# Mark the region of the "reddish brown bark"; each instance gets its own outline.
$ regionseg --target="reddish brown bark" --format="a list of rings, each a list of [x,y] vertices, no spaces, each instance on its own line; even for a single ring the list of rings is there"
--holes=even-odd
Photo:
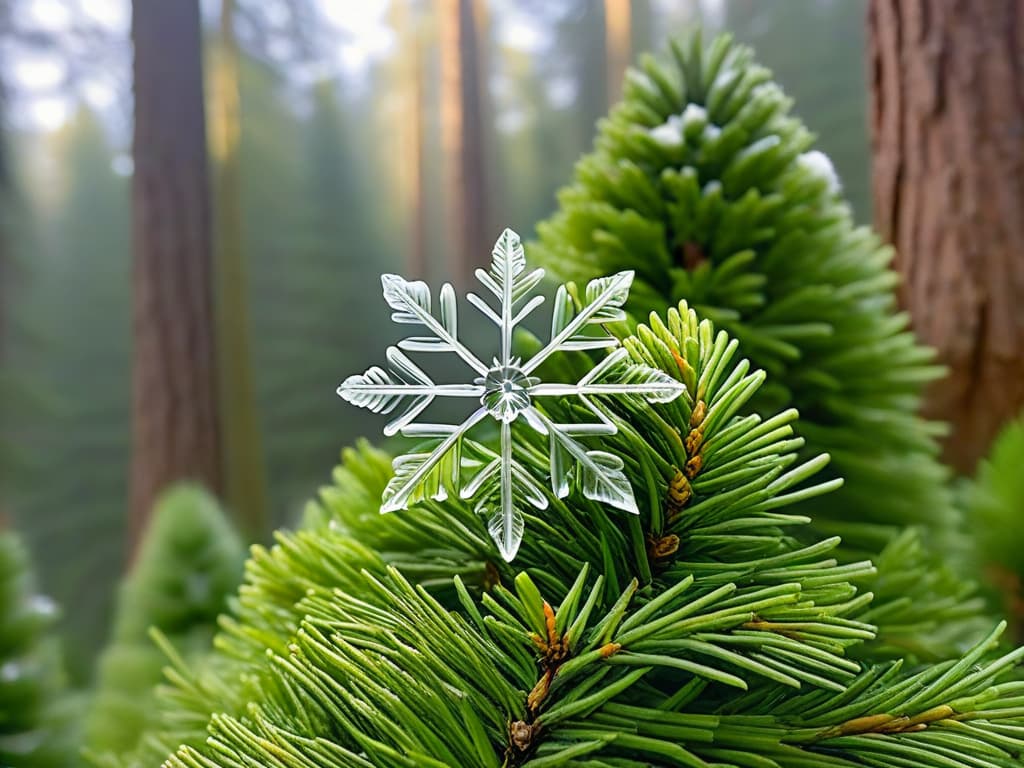
[[[869,12],[875,222],[883,235],[897,247],[897,267],[903,276],[900,297],[922,339],[937,348],[951,375],[930,389],[925,412],[952,423],[952,433],[945,445],[946,458],[961,471],[971,471],[1001,425],[1022,410],[1024,399],[1024,0],[872,0]]]
[[[221,490],[220,438],[218,430],[213,311],[213,266],[210,235],[208,178],[198,0],[134,0],[132,24],[135,105],[133,202],[134,298],[133,434],[130,525],[132,552],[146,524],[155,495],[171,482],[184,479],[198,481],[217,493]]]

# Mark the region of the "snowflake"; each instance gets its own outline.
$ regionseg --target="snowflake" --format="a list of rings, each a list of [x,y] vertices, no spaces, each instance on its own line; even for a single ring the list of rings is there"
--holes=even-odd
[[[532,293],[545,274],[540,268],[529,272],[518,234],[506,228],[495,244],[490,271],[476,270],[476,278],[500,302],[497,310],[473,292],[465,298],[500,331],[500,355],[487,364],[459,340],[456,295],[450,283],[441,288],[439,319],[431,312],[431,294],[425,283],[389,274],[382,275],[383,293],[395,323],[423,326],[430,335],[406,338],[386,351],[389,371],[376,366],[346,379],[336,391],[345,401],[384,415],[404,408],[383,430],[386,435],[400,434],[432,441],[424,451],[396,457],[393,477],[383,493],[381,513],[401,510],[427,497],[444,501],[452,488],[464,499],[477,499],[476,512],[490,516],[488,528],[504,559],[511,560],[520,546],[524,527],[522,503],[543,511],[548,505],[547,492],[528,467],[514,457],[512,424],[520,422],[548,438],[551,491],[560,498],[569,495],[573,468],[578,487],[586,497],[635,514],[639,512],[620,457],[600,450],[588,450],[575,438],[615,434],[616,426],[590,397],[595,396],[640,396],[651,402],[671,402],[685,387],[663,371],[629,362],[627,353],[608,332],[594,334],[595,326],[624,319],[624,305],[633,277],[631,270],[588,282],[584,304],[578,311],[565,285],[556,292],[549,342],[525,362],[511,353],[513,332],[545,299]],[[576,384],[543,383],[534,373],[553,354],[571,350],[608,350],[607,354]],[[472,384],[438,384],[403,352],[453,352],[476,374]],[[418,423],[417,418],[437,397],[467,398],[478,405],[460,424]],[[536,399],[576,397],[598,418],[594,423],[556,423],[535,403]],[[464,438],[471,429],[489,417],[499,423],[500,452]],[[460,476],[467,467],[476,472],[463,484]]]

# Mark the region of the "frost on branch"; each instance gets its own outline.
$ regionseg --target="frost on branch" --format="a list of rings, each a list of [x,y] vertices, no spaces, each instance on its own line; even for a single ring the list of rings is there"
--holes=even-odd
[[[465,299],[497,328],[500,351],[489,364],[458,339],[458,304],[451,284],[441,287],[436,317],[427,284],[388,274],[382,276],[383,293],[396,323],[420,326],[425,335],[406,338],[386,351],[387,369],[375,366],[343,381],[337,393],[348,402],[393,417],[383,430],[386,435],[400,434],[425,440],[425,450],[397,457],[394,462],[395,475],[384,491],[381,512],[404,509],[425,498],[444,500],[452,490],[465,499],[475,499],[477,512],[488,515],[488,528],[504,559],[513,559],[523,536],[523,505],[543,511],[548,503],[545,481],[558,498],[569,495],[573,480],[586,497],[635,514],[638,510],[620,458],[608,452],[588,449],[578,438],[614,434],[617,429],[591,399],[596,396],[640,396],[651,402],[668,402],[683,392],[683,385],[661,370],[631,363],[615,336],[594,332],[596,326],[621,320],[634,272],[626,271],[589,281],[585,291],[585,305],[577,309],[564,285],[555,294],[549,341],[527,361],[512,355],[512,333],[545,299],[533,293],[545,272],[528,269],[519,236],[507,228],[495,243],[490,270],[476,269],[476,278],[497,303],[495,307],[481,296],[470,292]],[[561,352],[604,349],[606,354],[575,384],[545,383],[535,373],[542,363]],[[469,383],[438,384],[408,357],[405,352],[456,354],[474,375]],[[548,437],[548,478],[537,478],[533,469],[516,459],[515,436],[524,426]],[[593,422],[556,424],[538,404],[546,397],[576,397],[597,419]],[[469,399],[471,410],[459,424],[424,423],[418,420],[435,398]],[[496,451],[466,437],[475,426],[490,418],[499,424],[500,440]]]

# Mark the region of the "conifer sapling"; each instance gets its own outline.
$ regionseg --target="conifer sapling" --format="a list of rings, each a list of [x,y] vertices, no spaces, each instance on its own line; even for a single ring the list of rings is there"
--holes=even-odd
[[[217,617],[227,609],[227,597],[237,589],[246,550],[214,499],[202,488],[182,485],[166,491],[159,500],[132,570],[121,586],[112,641],[99,660],[97,687],[86,723],[84,744],[91,763],[107,768],[143,768],[180,743],[180,735],[161,719],[156,687],[162,682],[169,656],[197,666],[203,664],[216,628]]]
[[[73,763],[74,750],[76,705],[65,690],[59,649],[55,640],[46,634],[58,616],[54,602],[37,593],[31,572],[28,553],[18,537],[10,531],[0,531],[0,765],[12,768],[64,768]]]

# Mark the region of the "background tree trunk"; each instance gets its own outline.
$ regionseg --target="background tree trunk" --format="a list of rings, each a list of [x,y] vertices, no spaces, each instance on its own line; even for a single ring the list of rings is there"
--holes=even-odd
[[[133,436],[129,533],[132,553],[149,517],[154,498],[165,485],[179,479],[197,480],[216,493],[221,490],[220,442],[218,425],[213,312],[213,268],[210,239],[209,206],[198,0],[134,0],[132,22],[135,103],[133,200],[134,298]]]
[[[609,108],[621,99],[624,74],[631,58],[632,36],[631,27],[632,13],[630,0],[604,0],[606,71],[607,102]]]
[[[225,501],[240,529],[252,540],[262,540],[268,527],[267,492],[262,439],[256,406],[250,338],[250,318],[248,304],[248,273],[242,235],[240,146],[240,122],[239,53],[234,31],[236,6],[234,0],[222,0],[219,44],[213,59],[211,113],[211,148],[214,161],[215,203],[214,235],[216,271],[215,307],[219,384],[219,407],[224,455]]]
[[[897,267],[903,277],[900,295],[921,338],[937,348],[951,375],[931,388],[925,412],[953,424],[945,448],[946,457],[959,471],[970,472],[1001,424],[1018,413],[1024,403],[1024,71],[1024,0],[871,0],[869,15],[875,221],[881,233],[897,247]]]
[[[441,39],[442,140],[445,152],[450,193],[447,203],[455,245],[451,267],[453,281],[457,283],[468,280],[474,268],[486,264],[496,233],[491,232],[485,135],[487,110],[485,102],[488,91],[488,78],[481,42],[487,38],[483,33],[483,7],[477,0],[441,0],[439,11]]]
[[[427,61],[424,55],[423,28],[425,22],[418,8],[408,3],[392,3],[389,18],[399,41],[394,77],[397,82],[393,89],[401,92],[401,104],[396,113],[402,127],[399,170],[399,187],[403,194],[404,213],[409,219],[409,234],[404,274],[411,279],[429,279],[428,255],[427,199],[429,195],[425,158],[427,86]]]

